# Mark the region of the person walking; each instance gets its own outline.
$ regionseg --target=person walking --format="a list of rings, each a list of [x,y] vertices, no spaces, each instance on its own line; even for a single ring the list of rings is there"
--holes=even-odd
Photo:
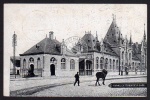
[[[77,82],[78,82],[78,86],[80,86],[79,83],[80,83],[79,80],[79,75],[77,71],[77,75],[76,73],[74,77],[75,77],[74,87]]]

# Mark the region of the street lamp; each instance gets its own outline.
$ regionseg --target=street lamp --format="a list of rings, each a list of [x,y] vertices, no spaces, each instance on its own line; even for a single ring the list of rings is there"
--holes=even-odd
[[[119,76],[120,74],[120,58],[121,54],[120,53],[119,60]],[[121,48],[122,47],[119,47],[119,52]]]

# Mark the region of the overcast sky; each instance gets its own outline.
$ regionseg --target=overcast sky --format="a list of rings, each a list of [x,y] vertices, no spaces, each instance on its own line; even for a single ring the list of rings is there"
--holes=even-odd
[[[147,7],[145,4],[131,5],[130,4],[126,5],[120,4],[122,5],[116,4],[118,5],[98,4],[5,4],[4,7],[4,45],[6,50],[8,50],[6,54],[13,55],[12,40],[12,35],[14,34],[14,30],[17,35],[17,44],[16,55],[23,53],[35,44],[40,41],[47,36],[49,36],[49,31],[54,31],[54,37],[61,42],[63,40],[61,39],[66,39],[72,36],[77,36],[82,37],[85,33],[85,31],[91,31],[91,33],[95,36],[97,30],[99,40],[101,40],[105,36],[110,25],[112,21],[112,14],[116,14],[116,20],[118,25],[121,29],[123,36],[127,35],[128,39],[131,31],[133,42],[141,42],[143,35],[144,27],[144,23],[146,23],[146,28],[147,26]]]

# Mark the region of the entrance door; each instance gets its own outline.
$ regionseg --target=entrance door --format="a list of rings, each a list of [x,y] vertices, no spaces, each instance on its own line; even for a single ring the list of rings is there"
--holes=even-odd
[[[31,73],[34,73],[34,65],[32,64],[30,65],[31,71]]]
[[[92,75],[92,61],[88,60],[86,62],[86,75]]]
[[[55,75],[55,66],[56,65],[52,64],[51,63],[50,68],[51,75]]]
[[[17,71],[17,75],[19,75],[20,74],[18,69]]]
[[[35,76],[34,71],[34,65],[32,64],[31,63],[28,75],[31,77],[34,77]]]

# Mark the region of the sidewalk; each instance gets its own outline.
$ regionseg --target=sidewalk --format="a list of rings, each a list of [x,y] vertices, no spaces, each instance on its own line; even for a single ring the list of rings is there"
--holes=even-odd
[[[73,78],[75,77],[64,77],[53,76],[49,77],[40,77],[24,78],[16,78],[16,79],[14,78],[10,79],[10,91],[14,91],[22,89],[30,88],[39,86],[50,85],[56,85],[56,84],[58,85],[71,83],[73,84],[75,79]],[[131,78],[139,77],[143,77],[145,76],[145,77],[148,75],[145,75],[138,73],[136,76],[136,74],[131,72],[131,73],[128,74],[130,75],[122,75],[124,76],[117,75],[120,73],[108,73],[107,77],[106,75],[106,80],[113,79]],[[80,82],[90,81],[94,81],[96,80],[96,76],[94,75],[92,76],[80,76]]]

